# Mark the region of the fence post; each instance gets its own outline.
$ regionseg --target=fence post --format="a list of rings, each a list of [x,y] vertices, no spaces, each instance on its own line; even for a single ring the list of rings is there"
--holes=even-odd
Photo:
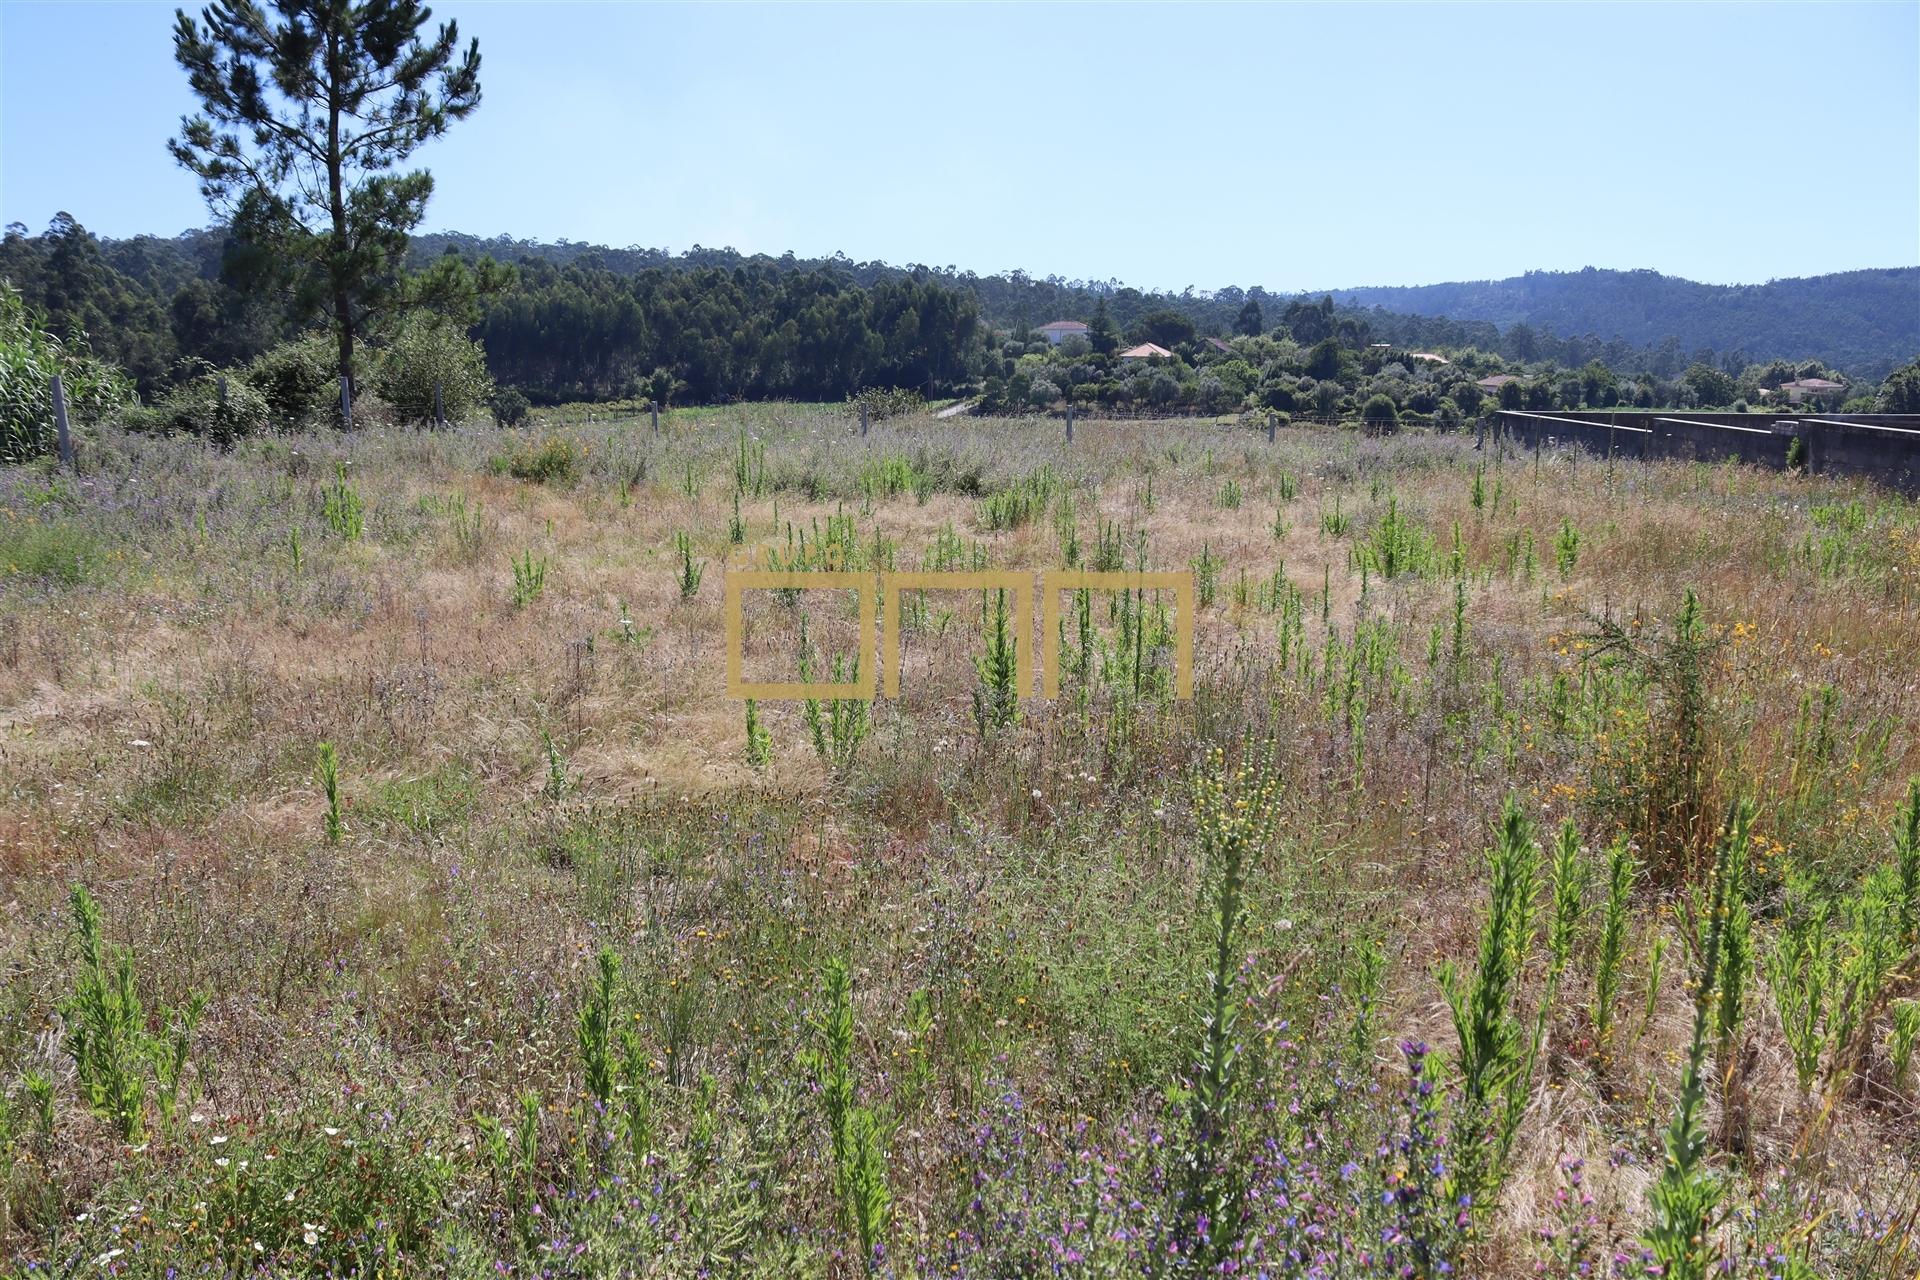
[[[1066,409],[1065,426],[1065,437],[1066,443],[1071,444],[1074,438],[1075,412],[1073,405],[1069,404]]]
[[[1277,416],[1270,410],[1267,419],[1267,441],[1270,445],[1276,443],[1277,433]]]
[[[860,434],[863,439],[867,437],[869,430],[869,410],[867,404],[863,401],[860,405]]]
[[[352,396],[349,377],[343,374],[340,378],[340,397],[343,429],[351,429]]]
[[[64,388],[61,376],[57,371],[51,377],[50,387],[56,431],[59,458],[62,465],[71,468],[74,463],[74,453],[71,440]]]
[[[444,429],[445,425],[444,407],[442,383],[436,380],[434,396],[434,416],[436,429]]]
[[[659,406],[658,402],[649,400],[649,407],[652,432],[657,435],[659,430]]]

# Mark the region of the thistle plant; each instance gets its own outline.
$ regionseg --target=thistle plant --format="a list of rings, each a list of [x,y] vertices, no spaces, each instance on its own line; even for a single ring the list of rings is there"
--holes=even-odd
[[[1291,501],[1298,495],[1298,478],[1291,472],[1282,470],[1276,478],[1276,493],[1282,502]]]
[[[1478,511],[1484,508],[1486,501],[1486,491],[1484,483],[1484,462],[1476,466],[1471,482],[1469,496],[1470,504],[1474,510]]]
[[[365,504],[359,493],[346,482],[344,463],[336,464],[334,481],[323,490],[322,518],[332,532],[346,542],[357,540],[365,530]]]
[[[317,774],[327,806],[324,818],[324,829],[326,844],[339,845],[344,828],[341,811],[337,752],[331,743],[323,741],[317,745]]]
[[[1331,512],[1323,511],[1321,521],[1323,532],[1334,537],[1344,536],[1351,527],[1352,520],[1351,516],[1343,513],[1341,509],[1341,496],[1336,493],[1334,507]]]
[[[1786,887],[1786,907],[1765,967],[1801,1092],[1811,1090],[1826,1046],[1825,1018],[1828,995],[1835,978],[1836,947],[1829,929],[1831,906],[1801,874],[1790,874]]]
[[[1196,575],[1196,603],[1199,608],[1211,607],[1217,596],[1219,573],[1224,561],[1211,553],[1210,542],[1203,542],[1202,554],[1191,563]]]
[[[1004,590],[994,590],[992,610],[986,614],[986,652],[974,661],[979,681],[973,692],[974,718],[983,739],[996,731],[1010,727],[1017,722],[1019,712],[1016,646],[1018,641],[1009,628],[1007,594]]]
[[[1564,580],[1569,577],[1577,563],[1581,539],[1581,535],[1571,521],[1563,518],[1559,529],[1554,538],[1555,562],[1560,577]]]
[[[822,1045],[809,1057],[820,1077],[822,1105],[826,1116],[838,1199],[857,1236],[864,1265],[870,1273],[882,1262],[892,1203],[887,1178],[885,1146],[892,1127],[878,1111],[858,1103],[852,1067],[854,1030],[849,969],[844,959],[833,956],[823,968],[825,1011],[814,1023]]]
[[[1531,1093],[1531,1087],[1546,1040],[1548,1020],[1571,954],[1581,915],[1585,878],[1577,828],[1571,819],[1564,820],[1556,838],[1552,870],[1551,912],[1547,934],[1547,972],[1525,1058],[1519,1072],[1506,1094],[1504,1114],[1496,1148],[1496,1187],[1510,1157],[1512,1146]],[[1518,965],[1524,970],[1524,955]]]
[[[855,698],[835,698],[824,701],[810,697],[803,700],[803,717],[817,754],[836,771],[843,771],[850,766],[857,749],[871,731],[871,705],[868,700]],[[813,653],[803,614],[800,639],[799,671],[801,683],[812,683]],[[860,657],[856,654],[849,669],[841,655],[835,655],[832,666],[832,682],[837,684],[858,682]]]
[[[698,591],[704,573],[705,563],[695,561],[693,557],[691,536],[685,531],[675,532],[674,541],[680,556],[681,564],[678,582],[680,598],[684,601],[692,599]]]
[[[510,560],[513,582],[511,599],[514,609],[523,608],[539,598],[543,592],[549,565],[547,557],[535,559],[529,549],[525,549],[519,560]]]
[[[740,545],[744,543],[745,535],[745,527],[740,508],[740,492],[736,489],[733,498],[732,511],[729,523],[729,540],[732,545]]]
[[[1643,1031],[1650,1026],[1657,1009],[1664,979],[1664,962],[1669,940],[1663,935],[1655,938],[1649,951],[1646,985],[1643,995],[1642,1024]]]
[[[1893,1081],[1897,1087],[1905,1087],[1916,1041],[1920,1036],[1920,1000],[1907,999],[1894,1002],[1890,1008],[1890,1030],[1888,1038],[1889,1057]]]
[[[615,1089],[614,1029],[620,970],[619,956],[609,947],[603,946],[596,957],[597,969],[595,979],[577,1015],[577,1043],[588,1095],[596,1106],[596,1115],[604,1114],[613,1102]]]
[[[1725,1186],[1708,1164],[1708,1141],[1704,1122],[1706,1066],[1710,1026],[1714,1018],[1716,979],[1722,975],[1722,954],[1729,902],[1730,860],[1734,846],[1746,840],[1750,809],[1741,801],[1730,814],[1713,873],[1700,970],[1694,993],[1694,1024],[1676,1110],[1664,1141],[1665,1158],[1660,1176],[1649,1191],[1653,1215],[1643,1238],[1667,1280],[1706,1280],[1718,1251],[1710,1239]]]
[[[1207,769],[1194,782],[1193,803],[1204,865],[1213,882],[1211,968],[1206,977],[1200,1045],[1192,1069],[1184,1211],[1181,1226],[1205,1257],[1217,1258],[1222,1248],[1223,1229],[1240,1202],[1242,1174],[1227,1150],[1237,1083],[1237,1022],[1242,1003],[1238,937],[1244,923],[1244,891],[1253,862],[1272,840],[1279,787],[1270,746],[1265,760],[1228,772],[1222,751],[1214,750]]]
[[[1630,919],[1630,897],[1635,871],[1635,860],[1626,839],[1615,840],[1608,853],[1608,890],[1604,909],[1596,968],[1594,1008],[1593,1012],[1596,1046],[1602,1055],[1610,1054],[1615,1005],[1619,994],[1619,981]]]
[[[1462,1092],[1453,1127],[1455,1200],[1479,1215],[1489,1206],[1500,1181],[1499,1154],[1513,1091],[1528,1087],[1521,1077],[1524,1055],[1523,1032],[1514,1008],[1518,984],[1533,949],[1532,907],[1539,862],[1533,826],[1513,797],[1507,799],[1494,846],[1489,852],[1490,909],[1482,930],[1473,974],[1462,981],[1450,961],[1440,969],[1440,983],[1450,1007],[1460,1047],[1457,1068]]]
[[[73,1060],[78,1088],[94,1113],[111,1124],[122,1141],[138,1144],[146,1135],[146,1105],[149,1074],[153,1079],[155,1098],[163,1120],[170,1122],[176,1110],[190,1044],[206,1005],[204,994],[193,993],[184,1009],[159,1008],[154,1019],[164,1031],[157,1035],[149,1030],[149,1019],[138,994],[131,951],[104,943],[100,908],[84,886],[74,885],[70,895],[80,966],[73,993],[57,1005],[66,1026],[66,1048]]]
[[[1735,808],[1732,829],[1726,837],[1724,888],[1726,900],[1715,1024],[1718,1060],[1724,1072],[1732,1069],[1734,1042],[1744,1015],[1744,998],[1753,958],[1752,920],[1746,899],[1745,874],[1749,835],[1750,809],[1743,805]]]
[[[771,760],[772,752],[771,736],[759,719],[756,700],[750,698],[745,701],[746,758],[749,765],[755,768],[763,767]]]
[[[570,788],[571,778],[566,762],[550,733],[543,729],[541,737],[548,770],[543,785],[543,795],[551,802],[556,803],[564,797]]]

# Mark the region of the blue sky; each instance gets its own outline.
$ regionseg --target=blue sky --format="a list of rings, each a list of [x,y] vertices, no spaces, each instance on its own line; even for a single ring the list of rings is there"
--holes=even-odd
[[[1920,3],[1854,5],[985,5],[809,6],[445,3],[433,7],[482,42],[484,103],[474,117],[416,155],[438,180],[426,228],[681,249],[696,244],[1108,280],[1165,288],[1260,284],[1284,290],[1500,277],[1533,268],[1644,267],[1721,283],[1920,263]],[[0,219],[40,228],[62,208],[100,234],[171,233],[208,221],[192,179],[173,165],[163,146],[193,103],[171,55],[171,4],[0,1]]]

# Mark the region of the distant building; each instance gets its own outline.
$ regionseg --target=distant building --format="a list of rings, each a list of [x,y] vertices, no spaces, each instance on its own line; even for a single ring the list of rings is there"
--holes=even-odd
[[[1072,335],[1086,337],[1090,332],[1090,327],[1082,322],[1071,320],[1056,320],[1040,327],[1039,331],[1049,343],[1056,346]]]
[[[1477,381],[1476,386],[1486,393],[1497,395],[1502,387],[1508,383],[1521,381],[1516,375],[1498,374]]]
[[[1782,384],[1779,390],[1791,403],[1799,403],[1806,399],[1818,400],[1837,397],[1846,390],[1845,384],[1817,377],[1799,379]]]
[[[1204,339],[1205,344],[1217,351],[1231,354],[1232,348],[1226,341],[1214,336],[1209,336]]]
[[[1157,357],[1162,358],[1171,358],[1173,352],[1154,343],[1147,342],[1120,352],[1118,357],[1122,360],[1143,360]]]
[[[1409,353],[1411,359],[1443,366],[1450,364],[1449,360],[1437,354],[1422,352]]]

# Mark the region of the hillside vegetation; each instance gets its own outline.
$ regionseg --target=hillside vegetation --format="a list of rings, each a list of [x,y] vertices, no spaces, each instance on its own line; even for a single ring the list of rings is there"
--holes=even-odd
[[[1503,280],[1334,290],[1336,303],[1491,323],[1506,331],[1517,324],[1562,335],[1592,334],[1654,349],[1671,339],[1681,353],[1706,348],[1762,361],[1816,354],[1833,366],[1877,379],[1920,352],[1920,267],[1854,271],[1754,285],[1712,286],[1648,271],[1597,270],[1590,267],[1578,272],[1539,271]]]

